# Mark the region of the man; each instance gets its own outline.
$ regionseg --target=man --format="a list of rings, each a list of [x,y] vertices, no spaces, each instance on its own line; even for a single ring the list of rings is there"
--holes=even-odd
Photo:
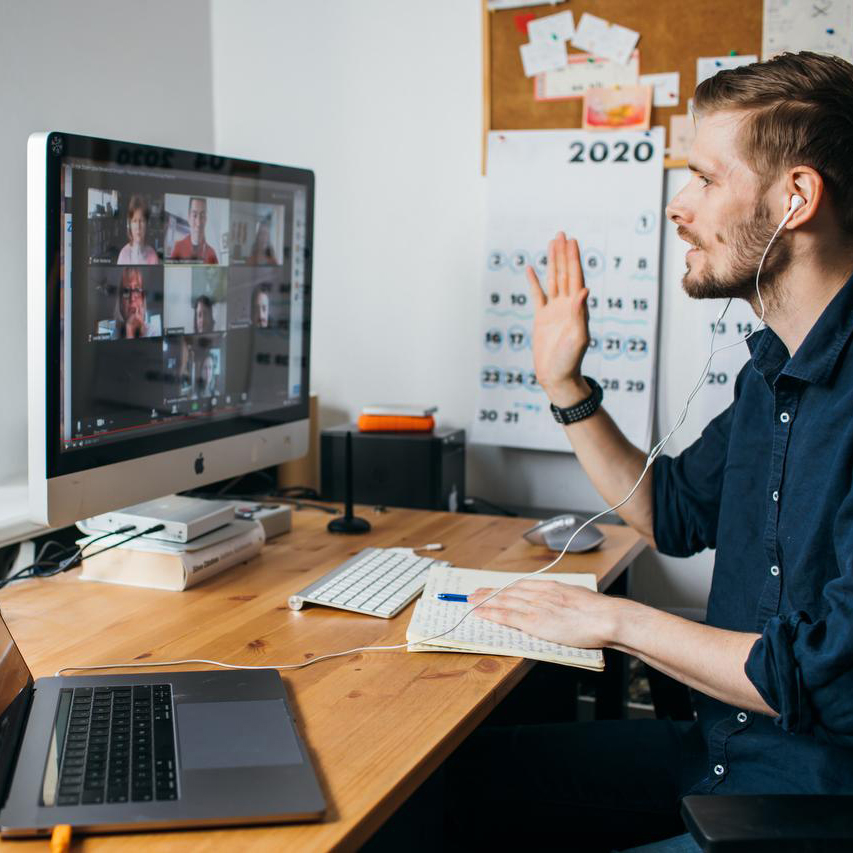
[[[251,317],[252,325],[259,328],[268,328],[270,325],[270,285],[267,283],[261,283],[254,287],[251,294]]]
[[[466,812],[480,838],[525,838],[532,846],[608,850],[682,834],[677,808],[684,793],[852,793],[853,789],[853,248],[853,66],[836,58],[803,53],[720,73],[696,88],[697,132],[688,163],[693,176],[666,211],[690,246],[683,288],[694,298],[734,297],[747,300],[769,327],[749,338],[751,359],[738,375],[732,405],[705,428],[700,439],[677,458],[659,457],[619,513],[662,552],[683,557],[709,547],[717,550],[706,625],[691,622],[640,604],[537,578],[519,583],[482,605],[478,615],[552,641],[583,647],[610,647],[631,653],[694,689],[697,724],[641,720],[525,727],[480,733],[457,758],[459,791],[480,791]],[[644,472],[647,456],[628,442],[601,407],[589,416],[573,407],[589,399],[588,412],[600,399],[579,372],[589,339],[585,289],[577,245],[560,234],[551,242],[544,293],[533,270],[528,271],[535,307],[534,346],[535,374],[553,405],[581,418],[564,428],[585,471],[610,506],[624,500]],[[758,296],[755,278],[763,253],[786,216],[761,268]],[[677,849],[697,849],[686,836]],[[481,590],[475,604],[493,591]]]
[[[198,334],[206,334],[214,331],[215,326],[213,312],[213,302],[210,297],[205,294],[201,294],[196,299],[193,307],[194,327],[194,332]]]
[[[175,243],[171,256],[173,260],[193,260],[208,264],[218,264],[218,259],[215,251],[205,240],[205,230],[207,219],[207,199],[202,197],[191,197],[189,201],[188,220],[191,233]]]

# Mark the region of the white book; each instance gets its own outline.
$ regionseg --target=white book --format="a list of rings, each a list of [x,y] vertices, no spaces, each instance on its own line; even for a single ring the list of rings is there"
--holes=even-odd
[[[427,417],[435,413],[439,407],[414,404],[375,404],[363,407],[362,411],[362,415],[375,416],[418,417]]]
[[[601,649],[580,649],[540,639],[518,630],[479,618],[475,610],[457,627],[453,627],[472,606],[468,603],[440,601],[436,597],[438,593],[471,594],[480,587],[499,588],[513,580],[525,578],[528,573],[520,573],[461,568],[450,566],[433,566],[429,572],[423,594],[416,604],[407,632],[408,652],[436,651],[481,653],[523,657],[600,671],[605,667]],[[582,586],[593,591],[597,588],[595,575],[578,573],[545,573],[532,578]]]

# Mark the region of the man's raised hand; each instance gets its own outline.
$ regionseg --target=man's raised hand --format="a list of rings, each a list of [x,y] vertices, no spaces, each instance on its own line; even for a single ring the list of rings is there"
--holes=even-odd
[[[562,231],[549,243],[546,277],[546,287],[544,291],[534,269],[528,265],[526,272],[535,309],[533,331],[533,349],[534,369],[538,381],[551,401],[561,407],[571,406],[589,396],[590,390],[580,375],[581,362],[589,344],[589,320],[586,302],[589,292],[585,286],[577,240],[568,240]]]

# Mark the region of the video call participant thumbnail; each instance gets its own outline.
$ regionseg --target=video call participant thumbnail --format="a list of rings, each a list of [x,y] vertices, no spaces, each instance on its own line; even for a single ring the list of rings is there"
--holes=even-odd
[[[203,267],[183,268],[171,266],[165,269],[165,326],[168,334],[184,333],[207,334],[226,330],[227,309],[227,269],[220,267]]]
[[[192,337],[185,335],[171,335],[164,338],[163,347],[164,371],[164,395],[166,403],[173,403],[196,397],[196,369]]]
[[[228,278],[228,309],[229,329],[251,326],[258,328],[275,328],[289,325],[289,313],[290,287],[285,283],[283,270],[242,268],[230,267]]]
[[[144,198],[139,195],[133,195],[128,202],[127,215],[127,231],[128,241],[119,253],[117,263],[121,265],[129,264],[142,265],[159,264],[159,258],[155,249],[146,243],[150,218],[150,209]]]
[[[216,397],[220,392],[220,349],[200,350],[201,362],[199,367],[197,381],[198,389],[200,397]]]
[[[219,335],[207,336],[196,335],[190,341],[191,350],[194,361],[194,379],[193,396],[202,399],[218,398],[224,392],[224,383],[223,379],[225,363],[225,349],[223,336]]]
[[[252,402],[280,403],[288,398],[290,355],[289,331],[285,328],[262,328],[248,326],[229,330],[228,335],[227,392],[236,399],[240,399],[241,392],[245,392]]]
[[[273,266],[282,265],[284,258],[284,243],[285,209],[283,205],[233,201],[231,205],[231,236],[232,258],[233,263],[257,266]]]
[[[226,264],[224,239],[227,235],[228,219],[228,201],[224,199],[166,194],[166,210],[169,223],[167,229],[167,258],[172,261],[186,261],[207,264]]]
[[[162,323],[160,311],[163,295],[159,270],[153,270],[136,267],[96,269],[90,270],[90,296],[97,314],[96,335],[100,338],[118,339],[158,337],[162,334]],[[92,278],[96,282],[92,288]]]
[[[107,341],[92,347],[92,381],[85,388],[86,399],[80,401],[80,410],[85,411],[89,417],[106,417],[115,422],[117,426],[131,426],[149,423],[153,415],[164,411],[163,343],[161,339],[139,338],[120,341]]]
[[[90,265],[159,265],[162,254],[163,226],[163,196],[141,191],[129,191],[116,186],[107,188],[89,187],[87,191],[87,217],[89,260]]]

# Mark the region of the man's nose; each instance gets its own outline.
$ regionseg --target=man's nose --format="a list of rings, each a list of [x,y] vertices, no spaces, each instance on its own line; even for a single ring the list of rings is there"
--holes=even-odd
[[[678,225],[689,223],[693,221],[693,215],[689,207],[685,202],[684,195],[684,189],[674,196],[665,209],[665,216],[672,222]]]

